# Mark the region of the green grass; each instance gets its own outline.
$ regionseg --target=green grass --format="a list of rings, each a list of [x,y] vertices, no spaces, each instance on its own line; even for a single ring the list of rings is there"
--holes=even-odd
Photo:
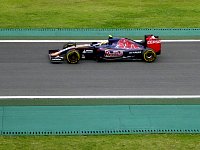
[[[188,149],[196,150],[200,150],[200,135],[198,134],[157,134],[149,135],[143,134],[145,135],[122,135],[100,136],[0,136],[0,149],[13,150],[17,149],[22,150],[44,150],[49,149],[54,150],[71,150],[69,149],[78,150],[94,150],[92,149],[99,150],[132,150],[136,149],[155,150],[176,150],[174,149],[183,150],[190,150]]]
[[[184,0],[155,0],[157,1],[149,0],[142,1],[134,0],[124,0],[120,1],[112,0],[45,0],[1,0],[0,19],[0,28],[191,28],[200,28],[200,5],[199,0],[194,0],[190,1]]]

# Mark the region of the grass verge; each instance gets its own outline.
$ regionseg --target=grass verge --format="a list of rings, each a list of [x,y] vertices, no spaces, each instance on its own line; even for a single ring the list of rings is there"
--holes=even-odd
[[[178,1],[170,0],[157,1],[147,0],[143,1],[131,0],[133,1],[127,0],[120,1],[112,0],[94,0],[56,0],[33,0],[4,0],[1,4],[0,15],[0,28],[192,28],[196,28],[200,27],[199,17],[200,11],[200,5],[199,0],[188,1],[176,0]]]
[[[35,149],[39,150],[48,149],[57,149],[62,150],[66,149],[81,150],[88,150],[92,149],[99,150],[111,150],[109,149],[120,150],[141,149],[156,150],[160,149],[165,150],[173,149],[188,150],[188,149],[199,150],[200,148],[200,134],[159,134],[139,135],[135,135],[126,135],[94,136],[0,136],[0,149],[8,149],[6,150],[21,149],[30,150]]]

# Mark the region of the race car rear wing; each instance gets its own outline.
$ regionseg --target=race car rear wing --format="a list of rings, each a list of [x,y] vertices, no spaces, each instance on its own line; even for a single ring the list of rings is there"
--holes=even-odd
[[[145,35],[145,47],[147,47],[152,49],[157,53],[155,54],[160,54],[161,52],[161,39],[160,41],[159,36],[149,35]]]

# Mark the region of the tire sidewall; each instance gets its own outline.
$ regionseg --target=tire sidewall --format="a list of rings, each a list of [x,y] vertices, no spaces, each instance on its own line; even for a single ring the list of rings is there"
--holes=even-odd
[[[78,50],[69,50],[66,54],[66,59],[69,64],[77,64],[79,62],[80,58],[80,54]],[[73,55],[73,54],[77,57],[76,60],[72,60],[72,58],[70,58],[72,54]]]
[[[149,62],[150,63],[155,61],[157,57],[156,53],[154,51],[150,49],[149,50],[145,50],[143,54],[143,58],[145,62]],[[148,56],[150,53],[151,57],[148,57]]]

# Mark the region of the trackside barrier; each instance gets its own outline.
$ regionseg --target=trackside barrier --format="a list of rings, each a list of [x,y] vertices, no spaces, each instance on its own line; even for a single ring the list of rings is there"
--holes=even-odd
[[[137,101],[132,97],[124,97],[123,99],[115,97],[110,98],[100,97],[103,102],[97,101],[96,105],[94,97],[83,98],[77,97],[72,97],[68,102],[68,98],[60,97],[55,100],[55,97],[47,99],[47,98],[38,97],[35,99],[32,97],[17,97],[13,100],[12,97],[0,97],[1,104],[0,109],[0,134],[3,135],[88,135],[111,134],[121,134],[154,133],[200,133],[200,104],[199,106],[200,96],[167,97],[161,98],[155,97],[154,101],[150,95],[149,98],[145,97],[137,97]],[[23,104],[21,100],[20,104],[16,103],[22,99],[19,98],[23,98],[25,102],[32,101],[29,106],[28,103]],[[159,100],[163,102],[163,99],[167,101],[163,103],[158,103]],[[148,99],[150,103],[145,103]],[[91,103],[90,99],[95,102]],[[182,103],[182,98],[185,103]],[[53,105],[57,102],[58,105]],[[55,101],[53,104],[51,100]],[[64,103],[61,101],[67,101]],[[71,101],[77,101],[74,103]],[[35,101],[35,104],[31,103]],[[167,102],[171,102],[168,105]]]
[[[164,38],[165,37],[171,37],[186,38],[188,37],[199,38],[200,34],[200,28],[154,28],[152,29],[0,29],[0,37],[3,38],[13,38],[17,39],[21,37],[22,38],[31,38],[35,37],[40,38],[55,38],[76,39],[92,39],[92,38],[100,39],[107,38],[111,33],[113,36],[126,37],[141,37],[145,35],[146,34],[152,34],[160,36]]]

